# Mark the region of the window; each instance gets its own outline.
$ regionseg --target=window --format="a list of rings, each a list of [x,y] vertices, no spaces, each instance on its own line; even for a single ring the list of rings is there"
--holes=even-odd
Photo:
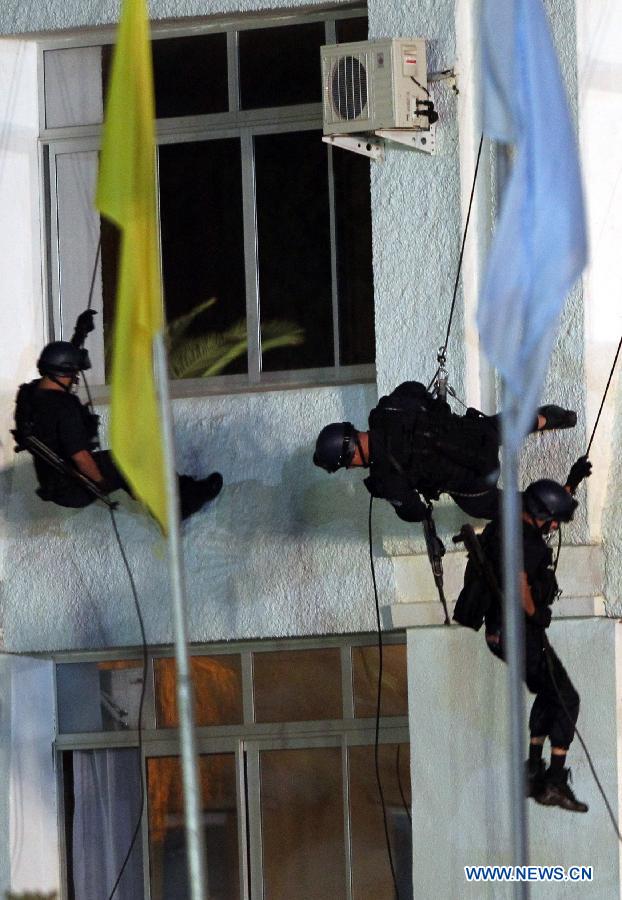
[[[192,649],[191,670],[194,684],[201,804],[210,895],[218,900],[291,900],[294,896],[314,900],[392,900],[394,895],[375,771],[375,701],[379,655],[372,636]],[[96,872],[97,884],[112,886],[124,857],[138,816],[142,770],[147,798],[142,830],[120,886],[121,897],[173,900],[188,895],[181,767],[175,691],[175,667],[169,652],[150,656],[140,753],[135,709],[142,682],[142,660],[68,659],[57,663],[58,749],[64,814],[65,882],[67,900],[88,896],[83,887]],[[411,865],[409,750],[406,698],[406,653],[402,635],[386,635],[383,700],[378,758],[400,898],[412,898]]]
[[[171,378],[193,382],[190,389],[230,389],[373,379],[374,333],[369,160],[322,143],[320,48],[323,44],[367,38],[367,20],[363,11],[344,10],[228,24],[206,23],[189,34],[171,26],[152,31],[157,125],[158,217]],[[94,273],[94,304],[102,327],[88,337],[95,384],[107,382],[117,275],[118,240],[116,230],[93,211],[99,144],[113,44],[74,38],[64,44],[42,44],[45,106],[42,125],[49,225],[48,280],[55,339],[69,336],[77,314],[85,307]]]

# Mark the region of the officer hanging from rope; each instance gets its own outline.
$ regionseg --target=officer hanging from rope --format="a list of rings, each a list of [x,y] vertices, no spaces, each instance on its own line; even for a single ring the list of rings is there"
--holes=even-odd
[[[20,386],[16,399],[14,436],[17,451],[26,450],[32,455],[39,486],[36,493],[43,499],[67,508],[84,508],[98,499],[111,506],[108,495],[120,488],[131,494],[130,488],[111,458],[110,450],[99,450],[98,431],[99,418],[93,411],[90,403],[82,403],[73,391],[91,364],[84,343],[88,334],[94,330],[94,311],[89,308],[79,315],[70,341],[54,341],[43,348],[36,365],[41,377]],[[183,519],[191,515],[220,493],[223,481],[220,473],[214,472],[202,479],[195,479],[187,475],[178,475],[181,513]]]
[[[442,558],[446,550],[435,532],[432,503],[447,492],[466,514],[479,518],[493,518],[497,513],[501,415],[487,416],[472,407],[462,417],[453,413],[447,401],[447,395],[459,400],[448,379],[447,353],[483,145],[483,134],[481,135],[454,285],[445,339],[437,355],[438,368],[428,387],[416,381],[403,382],[390,394],[381,398],[377,406],[369,413],[369,431],[358,431],[351,422],[332,423],[323,428],[317,439],[313,461],[331,474],[341,468],[368,467],[371,474],[363,481],[372,496],[388,500],[403,521],[423,523],[426,546],[435,582],[448,624],[449,618],[443,587]],[[576,412],[554,405],[539,407],[531,431],[570,428],[576,424]]]
[[[363,481],[371,496],[389,501],[402,521],[423,523],[427,549],[440,599],[447,612],[442,589],[442,557],[445,551],[434,527],[432,503],[447,492],[462,510],[475,517],[492,518],[497,513],[498,493],[496,485],[499,475],[500,415],[488,416],[470,407],[463,416],[455,414],[438,390],[430,391],[422,383],[403,382],[390,394],[383,397],[369,415],[368,431],[358,431],[351,422],[332,423],[324,427],[317,438],[313,462],[331,474],[342,468],[369,468],[370,473]],[[533,423],[533,431],[573,427],[576,423],[576,412],[553,405],[539,407]]]
[[[592,465],[584,455],[573,465],[564,486],[545,478],[529,485],[522,496],[522,547],[523,569],[520,576],[522,605],[525,613],[525,679],[527,687],[535,696],[529,720],[530,738],[526,774],[527,796],[546,806],[557,806],[568,811],[587,812],[588,806],[576,798],[569,784],[569,769],[565,766],[568,750],[573,739],[580,706],[580,698],[566,671],[549,642],[546,632],[551,622],[551,606],[560,593],[556,580],[551,548],[547,545],[546,537],[571,520],[577,505],[574,495],[580,482],[591,474]],[[454,542],[463,541],[469,553],[463,588],[456,603],[454,617],[457,622],[478,631],[485,622],[485,636],[488,649],[499,658],[505,661],[505,637],[503,627],[503,565],[500,515],[488,523],[481,535],[477,536],[470,525],[464,525]],[[543,758],[544,743],[548,737],[551,747],[550,765],[546,767]]]

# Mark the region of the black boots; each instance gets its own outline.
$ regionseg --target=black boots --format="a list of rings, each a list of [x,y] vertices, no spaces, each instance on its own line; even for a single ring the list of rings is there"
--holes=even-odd
[[[186,519],[201,509],[205,503],[215,498],[219,493],[223,484],[223,479],[221,473],[215,472],[203,479],[195,479],[184,474],[178,477],[181,519]]]
[[[539,430],[566,429],[571,428],[575,426],[577,422],[577,415],[575,411],[565,409],[556,405],[546,405],[538,408],[537,413],[545,418],[545,425]]]
[[[567,768],[563,768],[557,772],[553,772],[550,768],[545,772],[539,793],[531,794],[538,803],[547,806],[557,806],[568,811],[584,813],[588,811],[588,805],[577,800],[568,782],[571,771]]]

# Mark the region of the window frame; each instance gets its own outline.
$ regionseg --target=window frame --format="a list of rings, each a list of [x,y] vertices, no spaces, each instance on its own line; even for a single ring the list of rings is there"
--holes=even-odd
[[[182,379],[171,382],[172,397],[180,397],[375,382],[375,364],[340,365],[339,305],[337,274],[336,217],[333,159],[334,148],[327,144],[332,320],[334,366],[263,372],[261,366],[259,275],[258,268],[253,141],[255,136],[322,129],[322,102],[246,110],[239,108],[239,74],[237,64],[238,33],[244,31],[324,22],[326,43],[336,43],[336,24],[338,20],[368,16],[366,8],[358,5],[346,8],[298,13],[213,18],[180,23],[152,23],[152,41],[226,32],[227,42],[229,112],[163,119],[156,122],[156,145],[234,138],[240,139],[241,156],[248,370],[246,374],[212,376],[208,379]],[[63,336],[62,255],[59,245],[58,211],[59,207],[58,159],[63,153],[98,152],[102,128],[101,124],[46,128],[44,55],[46,51],[103,45],[114,41],[115,30],[103,28],[84,33],[43,39],[38,43],[39,65],[40,130],[43,190],[46,208],[43,265],[43,282],[47,289],[50,339]],[[105,403],[109,398],[109,387],[101,382],[92,386],[93,400]],[[74,314],[74,310],[67,310],[65,330]]]
[[[260,755],[262,750],[273,750],[339,747],[341,752],[343,790],[344,854],[346,897],[351,900],[352,868],[348,751],[350,747],[375,745],[375,718],[354,718],[354,692],[351,651],[355,646],[377,646],[377,634],[365,634],[192,646],[188,648],[192,656],[211,656],[241,654],[243,722],[239,725],[196,727],[196,741],[198,754],[234,753],[236,762],[240,889],[243,900],[263,897],[263,875],[260,792]],[[252,669],[252,654],[284,650],[339,649],[341,663],[342,719],[254,724]],[[64,803],[63,754],[75,750],[138,749],[138,731],[61,734],[57,731],[54,747],[57,776],[58,818],[62,896],[67,897],[67,866],[66,821]],[[148,757],[181,756],[179,728],[156,728],[153,660],[174,655],[173,647],[149,648],[142,737],[141,772],[146,786]],[[53,654],[54,664],[140,659],[141,649],[128,648],[116,650]],[[407,716],[380,718],[380,744],[409,743],[409,722]],[[147,812],[143,817],[141,832],[145,900],[150,900],[149,820]],[[383,633],[383,645],[406,644],[406,634],[402,631]],[[58,703],[55,665],[54,670],[55,703]],[[248,792],[248,806],[242,800],[245,788]],[[58,727],[59,717],[57,708],[55,719]]]

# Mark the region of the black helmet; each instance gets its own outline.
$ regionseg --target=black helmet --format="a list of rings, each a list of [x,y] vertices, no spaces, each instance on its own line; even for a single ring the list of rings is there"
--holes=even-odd
[[[332,423],[324,427],[317,438],[313,461],[315,465],[324,469],[330,473],[336,472],[339,468],[346,467],[351,463],[356,449],[356,431],[351,422],[341,422],[339,423]]]
[[[530,484],[524,493],[524,508],[532,517],[547,522],[553,521],[570,522],[578,503],[569,492],[557,482],[547,479],[542,479]]]
[[[46,345],[42,351],[37,364],[37,368],[41,375],[51,375],[62,376],[73,375],[80,371],[90,369],[90,361],[86,350],[75,347],[72,343],[65,341],[57,341]]]

